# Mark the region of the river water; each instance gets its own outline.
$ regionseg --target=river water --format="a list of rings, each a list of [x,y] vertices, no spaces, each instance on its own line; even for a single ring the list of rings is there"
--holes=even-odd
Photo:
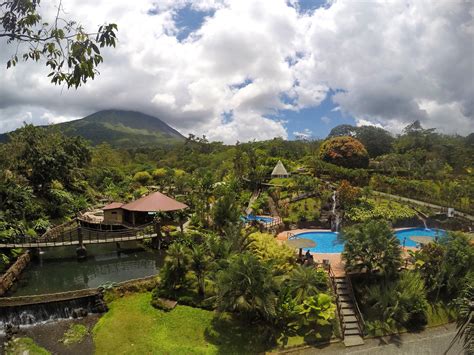
[[[163,254],[158,251],[144,250],[137,242],[120,243],[121,250],[119,253],[115,244],[104,244],[87,246],[88,258],[79,262],[76,257],[75,246],[65,247],[45,248],[39,256],[34,258],[27,269],[22,273],[21,278],[9,292],[8,296],[19,296],[52,293],[98,287],[110,282],[119,282],[153,275],[157,274],[163,262]]]

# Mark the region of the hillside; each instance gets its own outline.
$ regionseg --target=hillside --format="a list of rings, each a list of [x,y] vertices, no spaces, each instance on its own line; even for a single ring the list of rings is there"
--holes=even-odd
[[[177,131],[159,119],[139,112],[118,110],[103,110],[95,113],[81,119],[48,126],[56,128],[65,134],[71,136],[81,136],[88,140],[94,145],[106,142],[116,147],[127,147],[162,144],[172,144],[184,140],[184,137]],[[0,142],[4,142],[8,140],[7,133],[0,135]]]

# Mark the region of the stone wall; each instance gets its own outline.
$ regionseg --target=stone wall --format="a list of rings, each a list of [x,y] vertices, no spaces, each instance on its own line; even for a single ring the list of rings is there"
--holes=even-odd
[[[0,297],[4,295],[11,287],[18,278],[19,276],[27,266],[31,259],[31,255],[29,251],[21,255],[16,261],[0,278]]]

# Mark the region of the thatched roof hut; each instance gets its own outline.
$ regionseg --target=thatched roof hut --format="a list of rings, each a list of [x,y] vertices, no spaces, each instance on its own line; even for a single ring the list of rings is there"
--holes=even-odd
[[[271,175],[272,178],[285,178],[289,177],[289,174],[280,159],[274,168]]]

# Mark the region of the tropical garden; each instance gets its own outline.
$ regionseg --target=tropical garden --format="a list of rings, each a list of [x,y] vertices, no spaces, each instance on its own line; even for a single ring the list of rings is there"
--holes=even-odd
[[[186,213],[166,217],[167,224],[159,225],[163,232],[171,236],[166,246],[164,262],[152,288],[121,293],[106,291],[110,309],[95,326],[92,333],[98,353],[122,352],[135,345],[137,354],[160,348],[163,352],[193,352],[205,353],[228,352],[258,352],[280,347],[328,341],[341,336],[335,296],[325,268],[297,264],[295,251],[274,238],[283,229],[310,228],[330,228],[331,213],[336,208],[342,215],[341,240],[345,243],[342,256],[364,319],[366,334],[379,335],[424,328],[458,319],[466,346],[472,346],[472,328],[462,324],[472,293],[474,254],[470,222],[459,215],[451,218],[430,207],[395,198],[403,197],[454,208],[468,214],[474,212],[474,142],[472,134],[467,137],[442,135],[415,122],[396,138],[380,128],[339,126],[323,141],[286,141],[281,139],[227,145],[191,135],[183,143],[150,147],[126,148],[114,147],[106,143],[94,146],[79,137],[69,137],[58,131],[27,125],[11,134],[9,141],[0,145],[0,241],[23,236],[40,237],[48,228],[73,218],[80,211],[112,201],[131,201],[154,191],[160,191],[188,205]],[[393,232],[394,227],[423,224],[451,230],[437,241],[412,250],[403,250]],[[281,216],[281,227],[269,229],[257,223],[243,223],[242,218],[249,207],[255,215]],[[4,271],[24,250],[3,248],[0,252],[0,270]],[[272,169],[280,160],[291,174],[289,178],[271,178]],[[256,191],[259,197],[249,203]]]

